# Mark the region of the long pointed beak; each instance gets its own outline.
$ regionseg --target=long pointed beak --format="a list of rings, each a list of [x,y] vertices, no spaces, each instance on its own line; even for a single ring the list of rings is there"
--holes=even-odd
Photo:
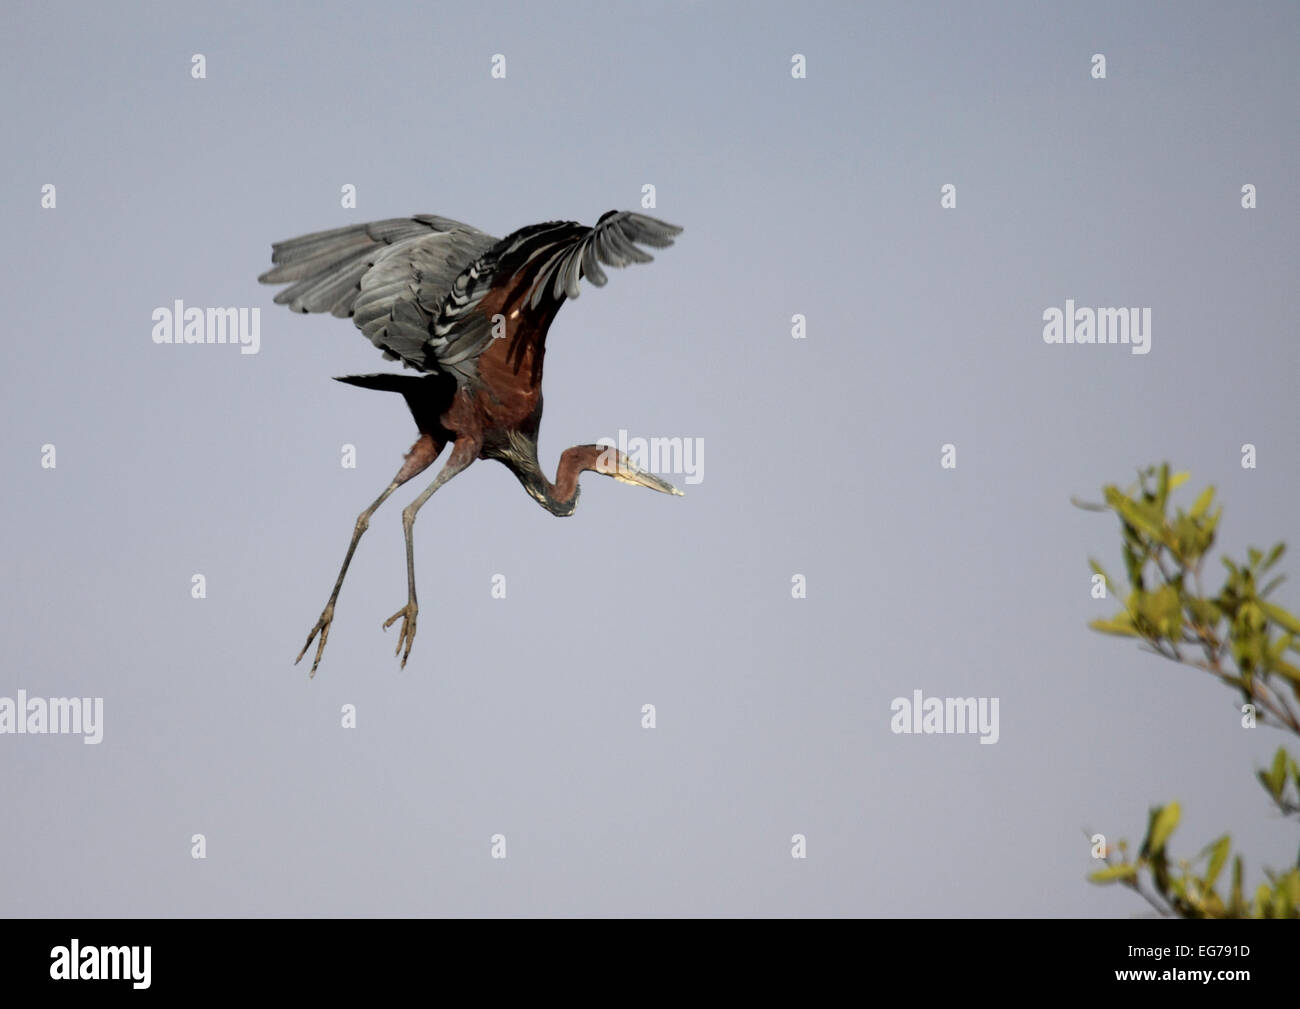
[[[680,496],[685,496],[682,491],[654,474],[639,468],[624,457],[620,462],[617,472],[611,474],[616,480],[629,484],[645,487],[660,492]]]

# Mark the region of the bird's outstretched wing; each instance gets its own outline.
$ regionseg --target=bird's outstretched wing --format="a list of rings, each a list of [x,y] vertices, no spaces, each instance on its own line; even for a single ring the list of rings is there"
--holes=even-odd
[[[501,241],[492,251],[497,260],[497,273],[510,275],[503,282],[528,287],[528,308],[536,309],[546,300],[560,301],[563,297],[576,298],[580,295],[579,280],[584,277],[596,286],[604,286],[607,278],[602,266],[622,268],[633,263],[648,263],[654,258],[639,248],[638,244],[658,248],[670,247],[682,228],[638,213],[627,211],[609,211],[602,215],[593,228],[570,222],[550,222],[521,229]]]
[[[314,233],[272,245],[273,268],[258,278],[268,284],[291,283],[273,299],[297,312],[329,312],[338,317],[352,316],[358,328],[391,360],[397,359],[422,370],[437,370],[426,348],[430,324],[460,273],[498,243],[498,239],[466,224],[433,215],[417,215]]]
[[[496,243],[457,277],[433,324],[428,348],[441,366],[465,375],[472,371],[472,363],[492,339],[490,320],[482,305],[489,291],[498,292],[492,303],[523,317],[527,325],[516,326],[517,332],[544,338],[546,329],[566,297],[578,298],[580,278],[602,287],[607,278],[603,268],[653,261],[637,244],[658,248],[670,247],[682,228],[632,211],[609,211],[592,227],[572,222],[551,222],[524,227]],[[518,353],[522,348],[519,340],[512,341],[512,352]],[[539,355],[534,366],[541,367]]]

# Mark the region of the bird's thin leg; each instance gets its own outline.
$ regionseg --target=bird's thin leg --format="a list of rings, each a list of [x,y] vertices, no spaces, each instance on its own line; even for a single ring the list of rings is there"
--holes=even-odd
[[[406,605],[386,620],[383,626],[385,630],[400,618],[404,621],[394,653],[402,655],[401,664],[403,669],[408,659],[416,631],[418,610],[413,553],[413,525],[419,510],[440,487],[472,463],[478,455],[481,445],[466,438],[462,438],[456,442],[451,456],[430,485],[404,509],[402,514],[406,551],[408,582],[408,601]]]
[[[319,665],[327,639],[335,605],[351,561],[361,537],[368,527],[371,516],[397,488],[424,470],[434,461],[441,450],[441,446],[428,435],[422,435],[408,454],[405,463],[388,486],[371,505],[364,510],[357,519],[349,546],[332,592],[326,605],[294,664],[299,663],[315,638],[319,635],[319,641],[314,661],[309,675],[313,678]]]

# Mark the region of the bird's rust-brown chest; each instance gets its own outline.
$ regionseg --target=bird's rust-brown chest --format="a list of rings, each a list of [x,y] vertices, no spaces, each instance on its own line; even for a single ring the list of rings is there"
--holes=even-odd
[[[542,363],[545,351],[545,336],[555,312],[529,312],[523,304],[525,291],[505,291],[485,298],[479,309],[497,321],[493,338],[479,356],[475,364],[481,386],[478,393],[479,406],[490,426],[515,428],[534,416],[541,398]]]

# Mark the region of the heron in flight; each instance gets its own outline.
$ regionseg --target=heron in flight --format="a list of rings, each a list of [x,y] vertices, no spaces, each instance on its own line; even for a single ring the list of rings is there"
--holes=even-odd
[[[384,623],[385,629],[402,618],[396,651],[405,667],[416,631],[418,610],[413,553],[413,527],[418,512],[436,490],[479,458],[505,463],[535,500],[554,515],[567,516],[575,510],[579,475],[586,470],[665,493],[681,494],[674,486],[632,464],[623,452],[591,443],[563,451],[554,483],[545,477],[538,462],[537,441],[542,411],[541,381],[547,331],[565,299],[579,297],[581,278],[601,287],[607,282],[604,268],[652,261],[638,245],[664,249],[682,229],[639,213],[609,211],[592,228],[572,222],[551,222],[527,226],[500,240],[463,223],[432,215],[384,220],[305,235],[272,245],[273,268],[258,278],[265,284],[289,284],[273,300],[301,313],[324,312],[349,318],[388,360],[399,360],[419,375],[387,373],[339,377],[350,385],[402,394],[420,433],[391,482],[359,516],[332,593],[295,663],[318,638],[311,676],[319,665],[347,569],[373,514],[398,487],[427,469],[450,442],[454,445],[436,477],[403,511],[408,590],[407,604]]]

